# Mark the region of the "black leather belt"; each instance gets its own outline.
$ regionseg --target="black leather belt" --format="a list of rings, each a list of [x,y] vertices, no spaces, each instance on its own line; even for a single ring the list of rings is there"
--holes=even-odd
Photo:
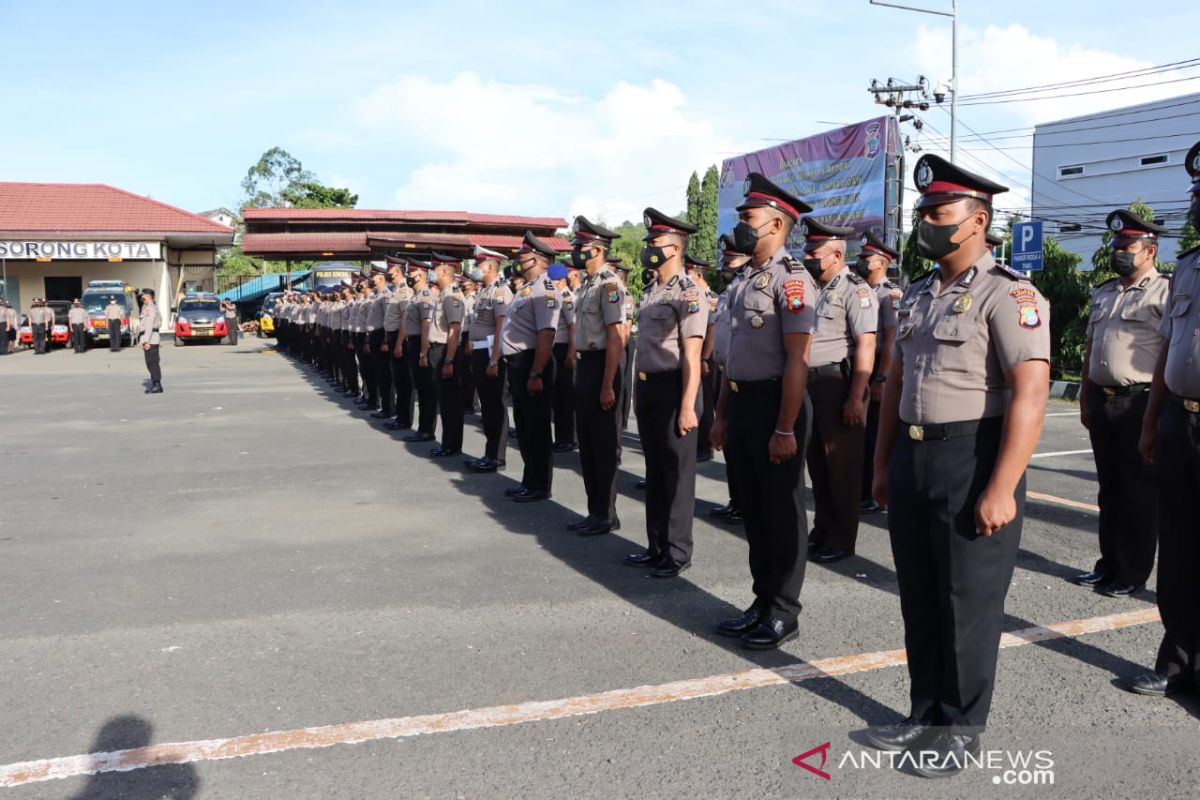
[[[600,349],[602,350],[597,350],[577,351],[577,357],[579,360],[598,359],[604,358],[606,354],[606,350]]]
[[[1186,398],[1172,393],[1170,396],[1173,400],[1181,405],[1185,411],[1195,414],[1200,414],[1200,399]]]
[[[1150,383],[1137,383],[1123,386],[1097,386],[1106,397],[1116,397],[1137,394],[1148,391],[1150,387]]]
[[[781,378],[764,379],[749,381],[734,380],[730,379],[729,384],[731,391],[736,393],[749,392],[768,388],[774,390],[778,389],[781,382]]]
[[[808,374],[808,378],[835,378],[844,379],[840,363],[834,363],[810,368]]]
[[[908,438],[916,442],[933,441],[941,441],[975,435],[985,420],[971,420],[958,422],[918,425],[905,423],[901,421],[901,425],[906,426]]]
[[[637,373],[638,380],[642,382],[653,382],[671,379],[678,379],[682,373],[680,369],[671,370],[651,372],[641,371]]]

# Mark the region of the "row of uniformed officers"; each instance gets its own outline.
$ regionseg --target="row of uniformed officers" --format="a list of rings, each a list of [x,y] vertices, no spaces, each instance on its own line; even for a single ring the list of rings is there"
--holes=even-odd
[[[796,636],[806,562],[833,562],[854,552],[861,503],[886,505],[901,600],[911,685],[911,714],[899,724],[872,729],[869,741],[885,749],[921,748],[943,755],[918,770],[930,776],[958,771],[978,744],[990,707],[1006,595],[1015,566],[1023,519],[1026,467],[1040,436],[1047,395],[1050,347],[1048,304],[1030,281],[993,260],[988,239],[993,197],[1007,189],[928,154],[916,164],[918,250],[938,267],[900,293],[885,277],[898,252],[872,236],[864,238],[854,264],[846,263],[851,231],[807,216],[812,207],[759,174],[751,174],[735,228],[720,239],[728,287],[719,297],[707,290],[700,262],[689,267],[686,248],[695,227],[648,208],[641,263],[648,281],[637,312],[637,362],[631,367],[631,304],[622,266],[609,259],[615,233],[580,217],[574,225],[572,264],[583,275],[574,294],[548,276],[556,251],[528,233],[514,259],[514,285],[503,281],[500,254],[477,249],[474,272],[462,273],[453,258],[393,265],[368,288],[344,287],[339,300],[286,299],[282,311],[282,343],[322,365],[356,395],[358,374],[367,382],[364,403],[403,428],[413,422],[412,394],[421,408],[413,441],[433,439],[433,397],[439,398],[444,436],[434,455],[452,455],[462,448],[463,374],[469,362],[488,446],[470,468],[490,472],[504,464],[505,384],[510,386],[524,469],[520,485],[507,491],[517,503],[544,500],[551,494],[553,394],[564,359],[574,363],[573,404],[588,508],[570,527],[587,536],[618,529],[616,478],[621,451],[622,404],[631,382],[646,471],[646,547],[624,561],[657,577],[673,577],[691,565],[695,470],[701,428],[712,447],[725,449],[730,502],[722,511],[744,521],[754,599],[742,615],[719,623],[718,630],[752,648],[774,648]],[[1184,355],[1161,354],[1141,437],[1144,448],[1159,413],[1173,435],[1157,447],[1171,451],[1181,495],[1163,506],[1162,542],[1179,558],[1160,577],[1159,602],[1174,603],[1157,675],[1138,677],[1130,687],[1148,694],[1197,689],[1196,580],[1196,536],[1180,534],[1184,519],[1196,519],[1200,396],[1196,370],[1171,367],[1195,355],[1200,304],[1190,304],[1200,262],[1193,252],[1180,259],[1189,281],[1162,323],[1172,344],[1191,349]],[[805,465],[811,472],[816,511],[811,535],[803,499]],[[1119,229],[1116,251],[1136,250],[1146,239]],[[568,312],[574,325],[562,358],[553,351]],[[793,259],[785,245],[795,235],[803,239],[803,259]],[[480,283],[472,301],[455,286],[464,279]]]

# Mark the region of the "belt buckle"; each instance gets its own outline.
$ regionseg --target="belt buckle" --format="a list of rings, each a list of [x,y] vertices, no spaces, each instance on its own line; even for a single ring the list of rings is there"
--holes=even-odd
[[[924,441],[924,428],[920,425],[910,425],[908,431],[910,439],[920,442],[920,441]]]
[[[735,392],[739,392],[739,388],[737,382],[731,380],[729,383],[731,391]]]
[[[1185,410],[1191,413],[1200,413],[1200,400],[1184,399],[1183,402],[1183,406]]]
[[[1102,387],[1102,391],[1106,396],[1111,397],[1117,395],[1117,389],[1110,387]]]
[[[639,371],[641,372],[638,372],[638,379],[643,382],[647,380],[647,373],[643,371]]]

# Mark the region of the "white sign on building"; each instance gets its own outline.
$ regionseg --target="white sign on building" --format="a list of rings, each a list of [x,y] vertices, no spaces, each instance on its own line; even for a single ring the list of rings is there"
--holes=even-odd
[[[43,258],[73,260],[100,260],[114,258],[134,260],[160,260],[162,243],[154,241],[58,241],[0,240],[0,257],[12,259],[32,259]]]

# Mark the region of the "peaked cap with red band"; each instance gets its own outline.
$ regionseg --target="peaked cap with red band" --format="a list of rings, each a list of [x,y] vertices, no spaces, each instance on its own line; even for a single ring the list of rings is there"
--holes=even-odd
[[[817,243],[832,240],[845,240],[856,233],[855,229],[848,227],[843,227],[827,225],[810,218],[807,218],[800,223],[798,233],[805,238],[808,243]]]
[[[522,243],[516,254],[518,256],[529,254],[534,254],[539,255],[549,260],[554,260],[558,253],[550,246],[536,237],[529,230],[524,235]]]
[[[921,196],[915,204],[917,209],[950,203],[965,198],[975,198],[990,204],[994,195],[1009,191],[1006,187],[963,169],[936,155],[926,154],[919,159],[914,170],[914,183]]]
[[[798,197],[786,191],[759,173],[753,172],[748,175],[746,192],[744,202],[735,209],[739,212],[750,208],[767,207],[775,209],[787,215],[797,222],[803,214],[809,213],[813,210],[811,206]]]
[[[1106,225],[1116,238],[1131,239],[1147,239],[1154,241],[1162,234],[1167,232],[1166,228],[1143,219],[1131,211],[1123,209],[1119,209],[1110,213],[1106,219]]]
[[[643,237],[643,241],[649,241],[657,236],[668,233],[678,234],[686,237],[697,232],[699,228],[682,220],[672,218],[653,208],[644,209],[644,223],[648,233]]]
[[[1191,147],[1186,156],[1185,161],[1185,167],[1192,180],[1189,192],[1200,192],[1200,142],[1198,142]]]
[[[901,253],[895,248],[888,245],[881,239],[873,233],[869,232],[864,235],[861,246],[861,252],[864,256],[874,254],[882,255],[893,261],[897,260]]]
[[[577,216],[573,224],[574,238],[573,243],[584,244],[595,242],[600,242],[607,245],[619,237],[618,233],[597,224],[591,222],[583,216]]]

